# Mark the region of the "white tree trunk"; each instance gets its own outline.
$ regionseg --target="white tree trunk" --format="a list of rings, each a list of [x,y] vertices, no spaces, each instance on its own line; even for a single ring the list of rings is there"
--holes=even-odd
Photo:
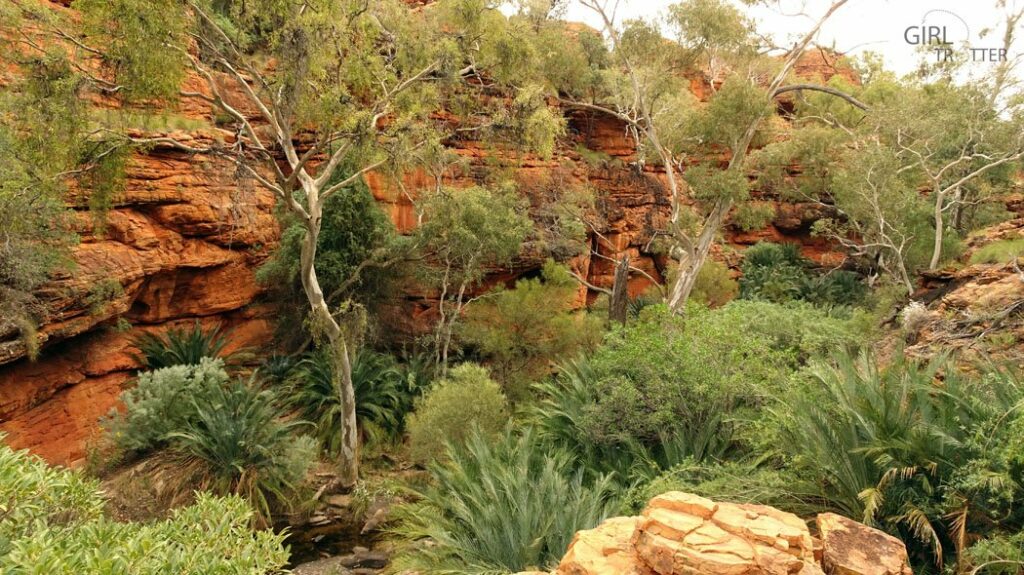
[[[303,287],[310,305],[314,323],[313,330],[321,330],[329,342],[334,365],[332,378],[342,409],[342,438],[338,464],[338,481],[341,486],[348,487],[354,486],[358,478],[358,436],[355,399],[351,370],[351,359],[347,342],[339,325],[331,314],[318,280],[314,265],[320,226],[320,211],[317,206],[310,212],[310,222],[306,227],[306,232],[301,251],[301,276]]]
[[[683,313],[687,301],[691,293],[701,269],[706,261],[717,234],[733,202],[724,199],[717,202],[705,222],[700,234],[692,248],[686,251],[680,256],[678,274],[670,292],[668,304],[671,312],[677,314]]]
[[[941,260],[943,239],[944,239],[944,219],[943,212],[945,192],[936,191],[934,205],[934,224],[935,228],[933,250],[929,266],[929,270],[935,270],[938,266]]]

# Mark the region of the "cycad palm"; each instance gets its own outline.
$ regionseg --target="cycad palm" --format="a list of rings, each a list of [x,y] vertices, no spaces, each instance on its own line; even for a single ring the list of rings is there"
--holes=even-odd
[[[944,507],[942,487],[955,470],[967,464],[971,456],[967,443],[972,430],[1021,399],[1020,390],[1014,385],[1010,391],[1004,381],[990,389],[960,375],[946,358],[939,357],[924,365],[901,359],[881,369],[870,354],[863,353],[858,358],[840,354],[834,365],[819,363],[811,369],[814,393],[784,398],[786,407],[775,412],[784,422],[783,452],[816,481],[797,488],[817,496],[824,506],[904,536],[904,540],[919,542],[918,555],[927,555],[941,565],[943,554],[954,550],[948,545],[959,539],[950,535],[960,525],[948,520],[949,510]]]
[[[589,484],[575,467],[572,456],[563,450],[543,448],[530,430],[518,436],[508,434],[493,445],[483,436],[474,433],[463,449],[451,449],[449,459],[429,468],[434,481],[418,494],[420,500],[401,509],[397,533],[409,542],[429,538],[435,543],[429,546],[413,545],[411,552],[399,555],[395,566],[436,574],[498,574],[533,568],[549,568],[561,557],[576,531],[593,527],[616,510],[617,505],[611,498],[611,484],[604,476]]]

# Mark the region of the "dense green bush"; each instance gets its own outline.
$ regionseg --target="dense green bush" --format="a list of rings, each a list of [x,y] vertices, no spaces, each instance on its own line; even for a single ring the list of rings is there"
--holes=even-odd
[[[470,346],[487,359],[488,364],[513,400],[523,399],[528,382],[536,381],[550,374],[553,362],[592,348],[599,340],[601,332],[599,321],[582,313],[575,313],[574,304],[579,292],[579,285],[571,278],[563,267],[549,261],[544,270],[543,279],[524,279],[517,282],[515,289],[498,291],[470,306],[458,334],[463,343]]]
[[[475,426],[482,436],[491,437],[497,435],[507,422],[509,414],[506,398],[499,385],[491,379],[486,369],[474,364],[462,364],[450,370],[447,376],[439,381],[418,401],[408,420],[410,455],[416,462],[425,463],[444,455],[447,443],[461,444]]]
[[[180,365],[141,374],[136,386],[122,395],[125,410],[113,412],[102,424],[119,455],[134,459],[160,452],[175,472],[177,484],[168,491],[187,494],[198,487],[220,494],[240,494],[251,502],[265,520],[277,505],[290,506],[296,498],[292,497],[315,458],[309,442],[295,433],[298,423],[286,420],[284,410],[272,392],[258,389],[253,383],[230,378],[224,370],[222,360],[203,358],[198,365]]]
[[[584,467],[599,472],[615,472],[617,478],[627,484],[650,478],[679,463],[709,461],[740,455],[762,441],[759,407],[776,394],[790,389],[790,378],[809,358],[826,351],[856,346],[863,337],[850,321],[834,318],[808,304],[792,303],[785,306],[766,302],[737,300],[715,310],[691,305],[685,319],[671,316],[663,306],[647,306],[639,319],[607,336],[605,344],[590,357],[567,365],[557,378],[536,386],[540,401],[530,414],[542,438],[576,453]]]
[[[183,483],[190,489],[199,489],[219,494],[238,494],[254,505],[262,518],[269,518],[273,508],[295,508],[295,494],[299,492],[308,470],[316,458],[316,446],[312,439],[297,435],[297,429],[306,422],[283,419],[284,414],[275,394],[239,379],[233,379],[223,385],[210,388],[206,393],[182,400],[191,404],[192,416],[187,418],[180,427],[165,436],[174,458],[180,462]]]
[[[154,370],[177,365],[196,365],[204,358],[224,357],[223,352],[229,342],[227,333],[222,332],[219,325],[205,331],[198,320],[190,328],[175,327],[162,334],[146,332],[132,339],[132,343],[140,351],[134,357],[146,370]]]
[[[241,499],[198,495],[194,505],[174,511],[168,520],[144,524],[118,523],[102,517],[103,502],[98,484],[74,472],[50,467],[38,459],[0,444],[0,500],[3,504],[0,520],[0,572],[11,575],[80,575],[167,574],[192,575],[227,574],[264,575],[282,568],[289,555],[283,545],[284,536],[267,531],[253,532],[249,529],[252,511]]]
[[[353,360],[351,373],[356,401],[357,422],[364,437],[373,440],[392,440],[400,436],[404,428],[406,415],[411,411],[414,398],[421,392],[415,379],[410,379],[391,356],[362,348]],[[334,363],[330,353],[325,349],[311,353],[298,362],[288,377],[289,386],[288,393],[290,403],[299,410],[303,417],[315,424],[315,434],[325,452],[336,455],[340,449],[342,413],[340,395],[334,376]]]
[[[926,565],[960,553],[974,530],[991,531],[994,513],[1003,521],[1013,517],[992,507],[993,490],[980,488],[998,486],[1001,494],[1008,487],[977,459],[999,457],[976,443],[976,435],[1003,425],[1024,398],[1024,388],[1003,372],[993,372],[983,377],[966,377],[942,357],[925,364],[899,359],[883,368],[869,355],[839,355],[836,364],[816,363],[806,387],[779,398],[774,411],[783,429],[778,445],[798,481],[793,483],[794,492],[812,494],[824,506],[899,535],[907,542],[915,559]],[[969,488],[971,476],[980,481]],[[1007,449],[1013,449],[1012,441],[1005,442]],[[1011,496],[1019,504],[1019,492]]]
[[[833,270],[824,274],[812,273],[810,262],[801,255],[796,244],[780,244],[761,242],[744,251],[744,260],[741,267],[742,275],[739,281],[739,292],[741,299],[762,300],[778,303],[801,300],[824,306],[847,306],[861,304],[868,290],[857,274],[843,270]]]
[[[449,459],[430,465],[431,484],[416,493],[419,500],[400,509],[397,533],[411,544],[395,558],[395,570],[410,569],[424,573],[457,575],[511,572],[536,568],[549,570],[560,559],[576,531],[591,528],[618,510],[610,483],[605,477],[588,484],[581,472],[574,470],[572,454],[539,444],[529,430],[518,436],[508,433],[496,442],[488,435],[472,434],[464,448],[452,448]],[[422,543],[427,537],[433,540],[427,545]]]
[[[710,259],[700,269],[690,297],[695,301],[710,307],[717,307],[725,304],[735,298],[739,291],[738,283],[731,276],[729,268],[724,264]]]
[[[689,460],[672,467],[651,481],[639,485],[630,491],[626,504],[626,513],[639,513],[649,500],[656,496],[669,491],[683,491],[722,501],[768,505],[793,512],[816,511],[808,496],[794,491],[795,478],[790,471],[758,464],[754,461],[732,461],[699,463]]]
[[[114,410],[102,421],[102,425],[115,446],[125,455],[130,458],[143,455],[165,446],[168,434],[182,429],[196,415],[195,407],[189,399],[195,397],[207,397],[228,382],[229,378],[220,359],[201,358],[195,365],[176,365],[140,374],[135,385],[124,392],[120,397],[125,409],[120,411]]]
[[[671,315],[663,305],[648,307],[638,320],[610,334],[603,345],[589,360],[593,374],[591,382],[593,403],[585,409],[580,424],[590,441],[611,444],[632,440],[649,444],[657,442],[664,433],[683,433],[691,438],[701,435],[725,413],[756,402],[765,391],[786,379],[785,358],[764,338],[755,333],[738,331],[714,321],[714,313],[694,305],[685,320]],[[731,423],[719,428],[728,435]]]

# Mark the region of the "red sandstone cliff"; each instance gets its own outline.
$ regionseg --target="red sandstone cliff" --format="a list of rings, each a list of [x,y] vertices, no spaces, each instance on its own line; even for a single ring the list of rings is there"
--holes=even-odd
[[[233,168],[224,161],[158,148],[134,156],[127,167],[127,185],[110,214],[104,235],[93,235],[83,213],[80,244],[74,249],[75,271],[52,281],[39,292],[52,317],[40,330],[45,346],[38,363],[26,360],[24,347],[15,336],[0,342],[0,430],[12,446],[28,448],[52,462],[69,463],[81,460],[99,418],[115,405],[118,395],[138,367],[131,358],[127,334],[114,329],[118,317],[131,323],[134,331],[157,330],[198,319],[232,328],[234,346],[263,346],[271,344],[272,307],[258,301],[260,291],[253,274],[274,247],[279,235],[270,194],[238,179]],[[668,215],[668,199],[657,171],[649,167],[639,173],[630,165],[635,149],[623,126],[607,118],[570,112],[568,118],[570,133],[552,160],[510,157],[523,193],[534,198],[559,177],[558,185],[586,185],[595,190],[602,228],[588,240],[598,256],[584,255],[571,264],[594,285],[610,286],[615,258],[629,252],[633,265],[660,279],[664,264],[647,247],[653,233]],[[808,228],[818,214],[808,206],[774,203],[777,215],[769,226],[753,234],[727,230],[728,241],[744,246],[763,239],[801,242],[807,255],[819,260],[831,256],[827,246],[809,239]],[[390,329],[398,333],[413,333],[428,325],[437,303],[431,294],[409,292],[392,306]],[[372,173],[368,180],[373,193],[401,231],[415,223],[411,200],[385,179]],[[469,185],[482,178],[489,169],[487,149],[475,142],[457,142],[454,149],[466,159],[469,167],[449,179],[453,185]],[[210,126],[175,135],[179,139],[224,136],[215,132],[213,111],[200,100],[183,100],[168,111]],[[493,274],[487,284],[507,282],[542,265],[540,258],[525,255],[509,269]],[[803,74],[830,76],[837,71],[822,53],[811,53],[803,66]],[[611,161],[588,164],[578,151],[583,148],[598,152]],[[637,275],[629,289],[635,294],[649,286],[649,280]],[[426,182],[422,176],[409,174],[404,181],[412,190]],[[113,296],[96,303],[95,295],[115,286]],[[201,81],[189,78],[190,89],[201,90]],[[82,202],[72,194],[67,201],[76,206]]]

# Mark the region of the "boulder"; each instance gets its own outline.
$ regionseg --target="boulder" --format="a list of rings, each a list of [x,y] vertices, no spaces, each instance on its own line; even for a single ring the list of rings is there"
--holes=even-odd
[[[899,539],[842,516],[830,512],[817,515],[817,525],[822,543],[822,564],[825,572],[829,575],[912,575],[905,545]]]
[[[767,506],[719,503],[691,494],[671,492],[652,499],[643,513],[633,537],[633,543],[638,557],[656,573],[662,575],[699,573],[729,575],[785,575],[799,573],[811,574],[819,571],[813,556],[813,544],[807,526],[796,516]]]
[[[641,517],[616,517],[606,521],[594,529],[578,532],[555,572],[558,575],[652,575],[651,571],[639,560],[631,540]]]
[[[640,516],[612,518],[593,529],[578,532],[553,575],[826,575],[910,575],[905,547],[899,540],[857,522],[831,514],[824,514],[817,519],[822,539],[813,538],[806,523],[795,515],[768,506],[717,502],[689,493],[671,492],[653,498]]]

